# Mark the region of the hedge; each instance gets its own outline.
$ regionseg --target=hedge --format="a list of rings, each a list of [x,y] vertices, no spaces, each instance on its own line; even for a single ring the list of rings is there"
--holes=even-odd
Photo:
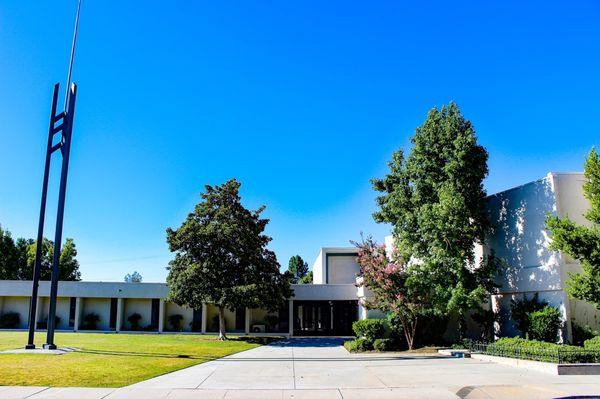
[[[344,342],[344,347],[350,352],[360,352],[369,351],[373,349],[373,342],[365,338],[357,338],[357,339],[350,341],[348,341]]]
[[[595,342],[584,348],[571,345],[562,345],[546,342],[531,340],[520,338],[502,338],[492,344],[479,346],[474,344],[474,349],[478,349],[482,352],[490,355],[531,360],[555,363],[596,363],[600,362],[600,350],[593,350]]]
[[[595,350],[600,351],[600,336],[596,336],[596,337],[589,339],[584,342],[584,348],[587,350]]]

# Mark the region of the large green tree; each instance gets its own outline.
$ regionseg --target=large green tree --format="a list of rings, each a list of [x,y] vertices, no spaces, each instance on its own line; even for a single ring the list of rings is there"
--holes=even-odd
[[[9,231],[5,230],[0,225],[0,279],[5,280],[14,280],[19,278],[20,271],[26,268],[27,262],[27,247],[29,243],[23,239],[18,239],[15,241]]]
[[[30,280],[33,275],[33,269],[35,261],[36,242],[31,239],[27,239],[19,238],[15,241],[7,230],[3,230],[0,226],[0,279],[21,280]],[[79,270],[79,264],[76,258],[77,254],[77,250],[73,239],[67,238],[61,250],[61,254],[59,258],[59,280],[76,281],[81,279],[81,274]],[[54,246],[53,241],[44,238],[42,249],[40,277],[41,280],[50,280],[51,276],[51,269]]]
[[[306,277],[309,272],[308,263],[304,261],[300,255],[295,255],[290,258],[288,265],[288,271],[292,277],[292,283],[296,284],[301,282]]]
[[[64,281],[77,281],[81,280],[81,274],[79,270],[79,263],[76,258],[77,252],[76,246],[72,238],[67,238],[62,246],[59,258],[59,280]],[[54,252],[54,241],[44,238],[42,245],[41,259],[40,280],[51,280],[53,254]],[[19,275],[19,279],[31,279],[33,274],[33,270],[35,262],[36,242],[33,240],[27,248],[27,268]]]
[[[493,288],[493,262],[483,262],[481,267],[477,268],[473,244],[482,242],[489,224],[485,209],[486,193],[483,187],[483,181],[488,172],[487,162],[488,152],[478,143],[473,125],[464,118],[456,104],[451,103],[443,108],[430,110],[423,125],[417,128],[412,139],[412,148],[407,157],[401,149],[395,152],[389,165],[390,173],[382,179],[376,179],[372,181],[375,190],[383,194],[376,199],[380,209],[374,214],[375,221],[392,224],[396,249],[400,258],[408,260],[410,270],[408,283],[421,290],[420,295],[428,297],[435,315],[459,314],[461,322],[465,311],[479,305]],[[427,283],[422,285],[416,279]]]
[[[248,210],[242,205],[239,193],[240,183],[233,178],[222,185],[213,186],[207,185],[200,201],[178,229],[167,229],[167,240],[170,250],[175,253],[175,257],[169,264],[167,281],[170,291],[168,299],[179,305],[198,309],[204,303],[217,305],[219,318],[219,338],[226,340],[224,310],[248,307],[253,308],[261,307],[273,311],[279,309],[292,294],[289,273],[280,273],[280,266],[274,253],[266,247],[272,238],[263,233],[269,220],[261,217],[264,206],[254,211]]]
[[[589,201],[591,206],[588,212],[584,216],[592,223],[589,227],[578,225],[567,217],[563,218],[550,215],[547,220],[547,226],[552,235],[551,249],[560,250],[565,252],[581,262],[582,268],[582,273],[572,273],[567,283],[567,291],[571,297],[591,303],[600,309],[600,158],[594,147],[590,152],[585,163],[584,172],[586,180],[583,187],[584,196]]]

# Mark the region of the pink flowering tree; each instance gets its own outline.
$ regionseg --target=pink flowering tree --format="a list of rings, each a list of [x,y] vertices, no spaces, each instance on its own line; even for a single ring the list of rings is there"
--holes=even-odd
[[[369,290],[370,294],[363,302],[368,309],[375,309],[393,313],[400,322],[409,349],[413,349],[419,316],[426,314],[432,306],[428,306],[428,296],[423,289],[423,283],[417,267],[410,267],[393,248],[389,254],[385,246],[377,243],[369,236],[360,243],[354,243],[358,248],[358,256],[357,260],[360,267],[360,273],[359,284]]]

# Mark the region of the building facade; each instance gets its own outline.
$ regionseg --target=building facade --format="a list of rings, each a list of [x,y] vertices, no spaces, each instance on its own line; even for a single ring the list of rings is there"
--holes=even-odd
[[[493,253],[502,263],[502,268],[496,282],[500,286],[498,294],[491,298],[492,308],[500,315],[496,333],[501,336],[514,336],[518,333],[510,317],[510,302],[537,294],[539,299],[559,309],[562,314],[564,325],[561,335],[562,341],[569,341],[572,333],[572,323],[576,322],[580,325],[587,325],[600,330],[600,311],[590,304],[569,298],[564,289],[570,273],[582,271],[580,263],[566,254],[548,249],[552,238],[544,225],[549,214],[569,218],[578,224],[590,225],[584,216],[590,205],[583,195],[583,185],[586,179],[582,173],[549,173],[546,177],[490,196],[487,208],[492,225],[492,230],[483,246],[478,246],[477,251],[479,255]]]
[[[544,224],[549,213],[570,218],[579,224],[589,224],[583,215],[590,206],[583,196],[584,175],[580,173],[549,173],[545,178],[492,195],[488,199],[488,211],[493,228],[483,245],[476,245],[477,258],[492,253],[503,262],[497,281],[499,292],[490,298],[489,304],[500,316],[496,331],[498,336],[513,336],[518,334],[510,317],[510,301],[538,293],[540,299],[559,309],[565,322],[560,337],[565,341],[570,340],[573,321],[600,330],[600,312],[590,304],[570,299],[565,292],[565,284],[570,273],[581,271],[581,265],[569,255],[549,250],[550,238]],[[361,299],[369,296],[369,292],[356,284],[359,267],[356,261],[357,249],[352,247],[338,248],[322,248],[313,265],[313,284],[292,285],[294,296],[278,312],[268,312],[263,309],[229,309],[225,312],[227,332],[249,334],[272,334],[292,336],[313,336],[324,335],[345,336],[352,335],[352,322],[359,319],[384,317],[383,313],[363,308]],[[57,329],[75,331],[95,330],[120,332],[129,331],[214,333],[218,331],[218,313],[215,306],[206,303],[199,309],[188,309],[166,301],[169,287],[162,283],[74,282],[59,282],[57,310]],[[0,281],[0,315],[18,315],[18,321],[10,328],[27,329],[32,281]],[[35,323],[37,328],[44,329],[47,323],[49,288],[49,282],[41,282]],[[471,324],[471,332],[474,337],[479,333],[475,324]],[[386,237],[386,244],[391,246],[391,237]],[[451,325],[447,334],[454,332]]]
[[[218,308],[208,303],[197,309],[185,308],[165,300],[168,293],[167,285],[162,283],[87,282],[60,281],[58,286],[57,315],[57,329],[65,331],[150,332],[179,332],[218,333]],[[293,336],[333,335],[338,336],[352,336],[351,325],[360,315],[355,281],[358,268],[355,248],[322,248],[318,257],[323,260],[322,266],[315,264],[315,271],[319,270],[313,284],[292,284],[294,295],[287,303],[285,307],[276,312],[269,312],[263,309],[226,309],[225,314],[227,331],[231,333],[250,334],[269,334]],[[0,281],[0,315],[12,314],[18,316],[18,322],[10,329],[27,329],[32,281]],[[45,329],[47,324],[49,301],[49,282],[42,281],[39,288],[38,311],[35,320],[36,328]]]

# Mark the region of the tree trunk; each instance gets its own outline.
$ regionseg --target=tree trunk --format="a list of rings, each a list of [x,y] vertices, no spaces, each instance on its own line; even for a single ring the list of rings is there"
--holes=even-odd
[[[411,350],[414,348],[414,341],[416,333],[417,322],[418,320],[417,319],[413,320],[411,320],[408,318],[405,320],[401,318],[402,323],[406,341],[407,341],[408,349]]]
[[[219,322],[219,340],[227,340],[226,332],[225,319],[224,308],[219,306],[218,310]]]

